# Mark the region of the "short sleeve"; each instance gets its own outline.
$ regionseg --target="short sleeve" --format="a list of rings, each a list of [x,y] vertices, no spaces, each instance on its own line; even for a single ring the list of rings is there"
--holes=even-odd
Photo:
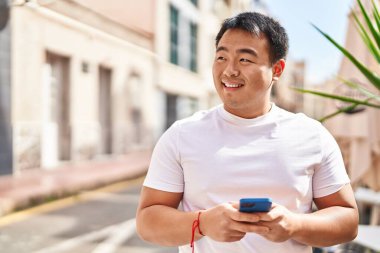
[[[316,169],[313,178],[313,197],[318,198],[326,196],[334,193],[340,190],[346,184],[350,183],[350,180],[347,174],[344,164],[343,158],[339,147],[332,135],[328,132],[326,128],[320,125],[319,129],[320,139],[321,161],[319,165]]]
[[[171,192],[184,192],[184,177],[183,172],[180,161],[180,157],[178,147],[179,124],[176,122],[163,134],[159,140],[154,148],[148,172],[143,185],[147,187],[153,188],[159,190]]]

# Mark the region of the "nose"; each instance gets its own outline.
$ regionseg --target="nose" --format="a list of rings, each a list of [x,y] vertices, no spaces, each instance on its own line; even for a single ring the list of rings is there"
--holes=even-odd
[[[237,77],[239,74],[239,70],[237,64],[235,62],[231,61],[232,62],[229,62],[223,72],[224,75],[228,77]]]

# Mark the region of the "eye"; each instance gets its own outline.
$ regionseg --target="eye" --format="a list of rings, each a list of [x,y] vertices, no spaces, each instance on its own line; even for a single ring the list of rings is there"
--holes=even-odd
[[[220,61],[225,61],[226,60],[223,56],[219,56],[215,58],[217,59],[215,60]]]
[[[242,58],[241,57],[240,62],[250,63],[254,63],[248,59],[244,58]]]

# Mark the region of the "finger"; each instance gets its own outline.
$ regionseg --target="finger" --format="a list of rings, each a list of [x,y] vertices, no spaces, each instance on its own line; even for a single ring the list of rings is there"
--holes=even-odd
[[[233,230],[230,234],[231,237],[243,237],[247,234],[245,232],[237,231],[238,230]]]
[[[229,202],[232,206],[234,208],[238,210],[239,208],[239,203],[235,201],[233,202]]]
[[[259,216],[260,221],[265,221],[269,222],[275,220],[277,216],[278,215],[273,214],[275,213],[268,212],[266,213],[260,213],[256,214]]]
[[[247,233],[251,232],[261,234],[266,234],[270,232],[270,228],[264,225],[255,225],[252,224],[248,225]]]
[[[275,207],[272,206],[271,210],[268,212],[262,212],[256,214],[259,216],[260,221],[273,221],[277,219],[282,215],[283,215],[282,209],[277,205],[273,206]]]
[[[235,221],[243,222],[247,222],[251,223],[258,222],[260,220],[260,216],[255,213],[245,213],[237,211],[231,213],[231,219],[233,219]]]
[[[241,236],[234,236],[230,237],[227,241],[226,239],[226,242],[234,242],[239,241],[244,238],[245,234]]]
[[[270,230],[270,228],[269,227],[262,224],[253,223],[235,222],[234,222],[231,227],[234,230],[239,231],[244,233],[248,233],[252,232],[261,234],[265,234],[269,232]]]

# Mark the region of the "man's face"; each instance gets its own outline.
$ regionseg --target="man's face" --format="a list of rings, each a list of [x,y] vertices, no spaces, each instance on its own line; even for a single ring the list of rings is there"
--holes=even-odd
[[[216,89],[227,111],[241,117],[248,118],[253,118],[268,112],[270,105],[270,87],[273,76],[272,67],[269,54],[269,45],[265,36],[257,37],[241,29],[229,29],[224,34],[217,45],[216,54],[213,66],[213,76]]]

